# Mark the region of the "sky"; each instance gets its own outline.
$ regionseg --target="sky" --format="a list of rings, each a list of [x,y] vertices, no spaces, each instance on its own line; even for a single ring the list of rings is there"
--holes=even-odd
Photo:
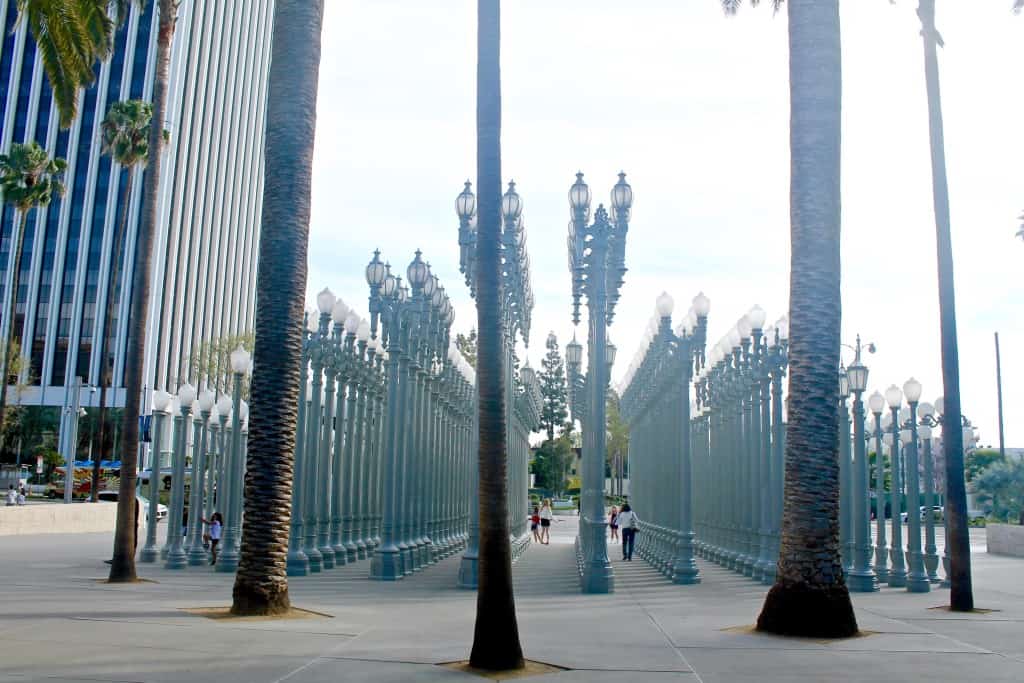
[[[789,252],[788,57],[786,11],[773,15],[768,2],[726,18],[716,0],[506,0],[502,7],[503,175],[522,195],[536,302],[528,358],[538,367],[549,330],[564,344],[572,337],[570,278],[565,245],[569,186],[582,170],[597,202],[605,201],[620,169],[626,172],[635,197],[626,250],[628,271],[610,337],[620,349],[612,381],[622,378],[662,290],[675,297],[677,321],[700,290],[710,297],[709,342],[714,344],[756,303],[765,308],[771,322],[788,310]],[[308,298],[326,286],[365,315],[368,293],[362,270],[376,248],[402,271],[419,247],[450,294],[456,310],[455,332],[475,328],[476,312],[458,269],[456,196],[475,173],[475,0],[329,0],[326,4],[314,171]],[[924,384],[924,401],[942,394],[934,221],[922,47],[914,0],[844,0],[841,4],[843,55],[842,238],[843,340],[852,345],[858,334],[878,350],[864,359],[870,370],[868,393],[915,377]],[[952,217],[963,412],[979,427],[982,445],[998,443],[994,331],[1001,341],[1006,446],[1024,448],[1024,315],[1024,241],[1014,236],[1024,207],[1021,66],[1024,62],[1024,17],[1011,13],[1012,0],[938,0],[937,25],[946,43],[939,56]]]

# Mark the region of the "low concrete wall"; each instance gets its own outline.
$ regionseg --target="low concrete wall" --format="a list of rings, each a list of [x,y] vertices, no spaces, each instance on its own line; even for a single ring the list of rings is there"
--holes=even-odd
[[[1024,526],[987,523],[986,528],[986,539],[989,553],[1019,557],[1024,557]]]
[[[0,507],[0,536],[52,533],[80,533],[113,531],[116,517],[117,504],[110,502],[93,503],[35,503],[22,506]]]

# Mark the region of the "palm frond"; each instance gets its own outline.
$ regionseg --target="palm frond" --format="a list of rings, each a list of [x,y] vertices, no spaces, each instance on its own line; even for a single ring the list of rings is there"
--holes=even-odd
[[[78,90],[90,86],[95,80],[97,62],[111,56],[116,26],[109,12],[121,10],[115,3],[128,0],[17,0],[18,22],[25,21],[36,45],[58,109],[61,127],[67,128],[77,115]]]
[[[60,158],[51,159],[43,148],[33,141],[27,144],[13,143],[8,154],[0,155],[0,193],[4,202],[12,205],[24,212],[36,207],[48,205],[54,195],[61,196],[64,192],[64,185],[60,177],[66,169],[66,161]]]

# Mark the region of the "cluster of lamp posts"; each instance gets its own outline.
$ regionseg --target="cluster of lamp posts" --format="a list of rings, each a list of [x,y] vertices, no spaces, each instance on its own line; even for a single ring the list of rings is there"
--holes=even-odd
[[[156,562],[160,557],[169,570],[209,564],[210,550],[204,538],[204,520],[211,520],[216,511],[223,517],[223,536],[216,564],[216,571],[233,572],[237,569],[240,547],[248,410],[247,402],[241,399],[243,378],[252,371],[250,354],[240,346],[230,354],[233,385],[231,395],[223,394],[219,397],[210,388],[199,391],[189,383],[182,385],[174,397],[162,389],[152,393],[152,462],[149,478],[149,504],[146,539],[138,559],[143,562]],[[171,489],[166,541],[162,548],[157,547],[157,508],[160,480],[158,454],[163,454],[169,415],[173,417],[171,425]],[[185,509],[187,468],[190,475],[187,525],[182,528]],[[190,439],[188,421],[191,416],[192,434]]]
[[[874,592],[882,584],[915,592],[929,592],[933,583],[948,586],[948,544],[941,560],[947,579],[940,579],[938,572],[940,561],[936,546],[937,490],[937,479],[944,469],[936,467],[934,454],[941,453],[941,439],[933,432],[937,427],[962,429],[965,449],[973,448],[979,437],[966,416],[959,425],[944,425],[942,397],[933,403],[921,402],[922,384],[914,378],[907,380],[901,388],[893,384],[883,393],[876,391],[866,400],[871,416],[866,415],[862,397],[867,387],[868,370],[861,360],[861,343],[858,337],[854,363],[840,371],[840,533],[843,565],[851,591]],[[875,516],[876,533],[872,549],[871,524],[872,511]],[[870,447],[877,455],[872,469],[867,452]],[[851,442],[851,412],[846,405],[852,394],[852,436]],[[903,539],[904,523],[906,527],[906,546]]]
[[[439,281],[418,251],[406,270],[406,284],[376,252],[364,271],[370,290],[368,319],[364,319],[326,288],[317,295],[317,310],[307,311],[297,432],[288,567],[289,575],[307,575],[370,559],[369,574],[373,579],[398,580],[459,551],[469,537],[469,468],[473,459],[474,371],[449,338],[455,310]]]
[[[642,513],[637,545],[639,555],[678,584],[699,583],[696,555],[770,585],[774,580],[779,552],[784,478],[784,413],[783,378],[787,368],[788,322],[785,317],[765,328],[766,314],[758,305],[749,311],[711,351],[706,353],[707,297],[698,294],[684,321],[672,330],[673,299],[666,293],[659,296],[648,330],[619,387],[622,415],[630,427],[629,458],[632,496]],[[921,593],[940,581],[935,536],[936,470],[933,455],[939,449],[932,429],[942,425],[942,398],[932,404],[920,402],[921,384],[913,379],[867,399],[872,416],[866,419],[862,395],[869,379],[858,337],[854,362],[839,374],[840,542],[843,568],[851,591],[874,591],[883,583]],[[977,436],[966,417],[961,427],[966,445],[976,443]],[[890,456],[876,458],[871,486],[867,449]],[[870,526],[873,507],[877,511],[874,556]],[[847,401],[853,395],[852,421]]]
[[[536,374],[527,362],[516,374],[515,342],[518,337],[528,345],[534,298],[531,281],[530,260],[526,248],[526,231],[523,213],[524,202],[511,181],[501,200],[501,230],[500,241],[501,271],[500,321],[506,433],[508,513],[508,523],[513,560],[517,559],[530,543],[526,512],[529,504],[529,434],[539,428],[542,404],[542,395]],[[477,252],[477,202],[468,180],[463,190],[456,198],[455,207],[459,223],[460,270],[472,297],[477,295],[476,280],[479,264]],[[474,535],[464,556],[460,569],[459,586],[475,588],[477,581],[477,540]],[[473,510],[477,509],[479,493],[475,478],[471,493]],[[473,476],[478,472],[474,461]]]

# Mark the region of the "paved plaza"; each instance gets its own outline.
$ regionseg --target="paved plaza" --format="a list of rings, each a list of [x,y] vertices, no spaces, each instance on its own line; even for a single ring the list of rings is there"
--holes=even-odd
[[[232,578],[204,567],[175,572],[140,564],[140,575],[153,581],[124,587],[103,584],[111,542],[108,533],[0,538],[0,578],[5,586],[0,633],[0,681],[214,681],[221,683],[376,681],[470,681],[483,679],[435,665],[468,658],[474,615],[474,593],[456,589],[457,556],[397,584],[367,580],[367,562],[290,582],[294,606],[331,616],[283,620],[212,620],[183,610],[229,605]],[[977,604],[994,612],[963,615],[935,609],[949,598],[946,590],[916,596],[894,588],[855,597],[859,624],[870,636],[834,642],[786,639],[749,632],[766,588],[708,563],[701,564],[705,582],[697,586],[674,586],[639,559],[624,564],[611,545],[618,589],[613,595],[580,595],[573,556],[574,517],[555,523],[551,546],[532,546],[516,566],[517,605],[525,656],[569,670],[527,680],[660,682],[665,681],[1024,681],[1024,560],[986,555],[983,534],[973,537]]]

